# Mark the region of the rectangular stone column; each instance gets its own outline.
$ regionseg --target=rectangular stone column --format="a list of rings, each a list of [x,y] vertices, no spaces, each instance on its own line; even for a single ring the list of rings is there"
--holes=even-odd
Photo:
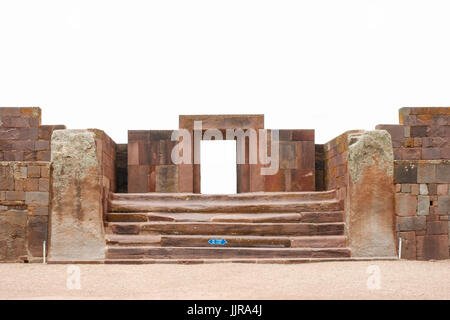
[[[51,179],[51,204],[49,250],[49,261],[64,261],[101,260],[105,258],[105,235],[103,223],[102,180],[101,162],[99,161],[94,132],[87,130],[57,130],[52,134],[51,157],[52,162]]]

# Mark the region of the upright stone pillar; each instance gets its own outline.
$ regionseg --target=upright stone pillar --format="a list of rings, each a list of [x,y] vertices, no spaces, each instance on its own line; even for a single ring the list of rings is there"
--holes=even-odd
[[[64,261],[101,260],[105,258],[105,239],[103,223],[102,184],[101,166],[96,148],[95,133],[87,130],[58,130],[53,132],[51,146],[51,159],[52,163],[51,180],[51,209],[49,247],[49,261]]]
[[[349,137],[348,159],[348,169],[349,179],[348,183],[346,224],[349,237],[349,243],[353,257],[392,257],[396,255],[394,211],[393,152],[391,138],[388,132],[384,130],[376,130],[374,131],[367,131],[359,137]]]

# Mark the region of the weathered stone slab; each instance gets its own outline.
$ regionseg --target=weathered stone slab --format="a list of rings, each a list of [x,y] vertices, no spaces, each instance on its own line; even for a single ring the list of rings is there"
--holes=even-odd
[[[388,256],[396,256],[396,248],[394,218],[394,184],[393,173],[394,159],[390,134],[384,130],[366,131],[348,147],[349,197],[349,203],[346,216],[349,238],[349,243],[353,257]]]
[[[50,235],[49,260],[99,260],[105,258],[105,241],[103,225],[102,188],[102,179],[95,139],[95,133],[87,130],[56,130],[52,136],[52,183],[51,187],[52,201],[52,206],[50,222]]]

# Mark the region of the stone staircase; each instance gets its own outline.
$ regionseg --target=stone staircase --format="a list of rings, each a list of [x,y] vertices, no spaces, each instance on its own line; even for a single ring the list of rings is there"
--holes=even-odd
[[[263,263],[277,262],[282,263],[348,259],[351,255],[344,229],[343,205],[337,200],[335,191],[318,192],[246,193],[230,195],[176,194],[145,193],[141,194],[111,194],[109,202],[109,212],[106,216],[105,224],[107,235],[107,256],[106,263],[160,263],[254,262]]]

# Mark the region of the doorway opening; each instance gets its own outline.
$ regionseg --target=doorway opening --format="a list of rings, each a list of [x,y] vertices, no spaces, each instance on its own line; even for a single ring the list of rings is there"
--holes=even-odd
[[[201,140],[200,153],[201,194],[233,194],[237,193],[237,177],[236,154],[236,140]]]

